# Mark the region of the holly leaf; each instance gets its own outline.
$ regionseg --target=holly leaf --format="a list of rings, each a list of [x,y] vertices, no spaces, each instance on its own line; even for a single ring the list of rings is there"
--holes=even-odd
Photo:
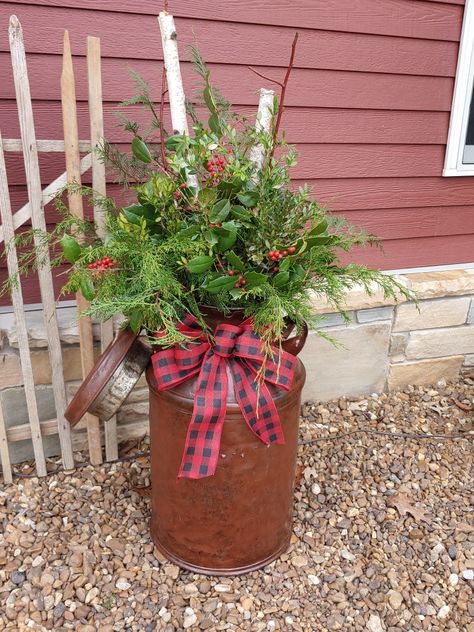
[[[222,226],[214,229],[219,236],[218,239],[218,247],[221,252],[225,251],[231,248],[236,243],[237,235],[238,225],[231,221],[228,222],[224,222]]]
[[[246,282],[247,289],[254,288],[262,285],[267,282],[267,275],[253,271],[251,271],[244,274],[244,278]]]
[[[198,199],[202,204],[207,206],[213,204],[217,198],[217,194],[215,190],[208,188],[204,188],[198,192]]]
[[[273,286],[277,288],[284,286],[288,281],[290,276],[289,272],[287,271],[279,271],[273,278]]]
[[[217,278],[210,281],[205,288],[208,292],[212,294],[216,294],[222,291],[230,289],[234,287],[235,283],[235,279],[230,276],[222,276]]]
[[[187,264],[187,269],[192,273],[197,274],[202,273],[208,270],[212,265],[214,261],[213,257],[204,255],[200,256],[197,256],[191,259]]]
[[[429,522],[429,516],[426,510],[420,507],[413,506],[413,499],[403,492],[399,492],[387,499],[387,504],[392,507],[395,507],[402,517],[409,514],[418,522],[420,521]]]
[[[225,255],[227,260],[229,264],[235,271],[239,272],[243,271],[244,267],[244,263],[243,262],[234,252],[235,251],[230,250]]]
[[[91,301],[94,297],[95,293],[94,286],[92,280],[88,277],[83,277],[80,282],[80,290],[83,296],[87,301]]]
[[[145,163],[152,163],[152,157],[149,150],[147,146],[142,139],[136,136],[133,140],[131,145],[132,151],[135,157],[139,160]]]
[[[228,216],[231,209],[230,203],[228,199],[224,199],[216,203],[210,211],[209,218],[212,223],[216,223],[223,222]]]
[[[60,241],[63,251],[64,256],[67,261],[73,264],[77,261],[81,254],[81,248],[77,240],[73,237],[67,234],[64,234]]]

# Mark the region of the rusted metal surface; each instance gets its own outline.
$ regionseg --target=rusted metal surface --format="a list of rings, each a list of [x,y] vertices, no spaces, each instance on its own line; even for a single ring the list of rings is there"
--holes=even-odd
[[[119,332],[115,340],[111,343],[100,357],[68,406],[65,415],[72,426],[78,423],[85,413],[89,412],[98,416],[104,420],[108,420],[116,413],[131,391],[148,365],[151,355],[151,349],[144,344],[130,329],[124,329]]]
[[[196,480],[177,478],[188,426],[192,415],[197,378],[193,378],[173,389],[158,392],[151,365],[147,371],[147,379],[150,390],[150,414],[152,505],[151,534],[157,548],[170,560],[182,567],[195,572],[217,575],[234,575],[252,571],[266,565],[283,553],[289,544],[292,526],[293,491],[294,485],[301,392],[305,379],[305,369],[299,360],[292,390],[288,392],[269,385],[280,416],[285,436],[285,445],[265,446],[249,429],[234,397],[232,377],[229,371],[229,391],[227,411],[222,435],[219,462],[214,476]],[[234,314],[226,320],[213,311],[206,318],[211,329],[219,322],[240,322],[241,314]]]

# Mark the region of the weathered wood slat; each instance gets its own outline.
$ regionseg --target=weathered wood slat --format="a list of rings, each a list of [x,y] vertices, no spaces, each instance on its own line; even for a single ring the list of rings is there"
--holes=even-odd
[[[64,141],[58,140],[37,140],[37,152],[45,152],[49,153],[54,152],[64,153],[65,148]],[[22,152],[22,144],[21,139],[4,139],[3,144],[4,152]],[[79,141],[79,148],[80,152],[90,152],[90,141],[86,141]]]
[[[4,484],[8,484],[12,483],[12,473],[7,434],[5,426],[5,422],[3,412],[1,392],[0,395],[0,463],[2,468],[3,482]]]
[[[458,42],[377,35],[328,31],[314,28],[301,30],[294,67],[333,70],[342,70],[435,76],[455,76]],[[255,64],[282,67],[286,66],[288,50],[295,27],[287,27],[283,21],[279,26],[195,20],[181,17],[178,25],[180,42],[187,44],[198,38],[200,50],[208,63]],[[33,5],[28,10],[28,22],[25,26],[25,36],[29,42],[29,53],[61,54],[62,30],[71,25],[72,17],[75,23],[70,35],[73,46],[81,47],[88,34],[96,32],[98,15],[96,10],[77,8],[71,17],[71,10],[65,7],[58,7],[53,10]],[[104,57],[162,60],[161,52],[153,37],[142,37],[139,48],[136,45],[136,33],[151,34],[154,28],[154,16],[132,13],[125,17],[120,13],[111,11],[99,13]],[[14,11],[15,4],[5,3],[5,11]],[[188,58],[185,45],[181,57]],[[156,12],[162,8],[157,4]]]
[[[38,163],[38,155],[26,59],[21,26],[15,15],[10,20],[9,33],[15,88],[18,106],[29,201],[31,208],[32,224],[35,230],[46,231],[46,224],[43,209],[41,182]],[[66,405],[66,395],[63,374],[61,348],[55,306],[55,299],[48,252],[41,244],[40,238],[36,237],[35,242],[44,259],[44,265],[39,266],[38,272],[43,308],[44,319],[49,343],[48,347],[52,371],[53,389],[63,464],[65,469],[72,469],[74,465],[70,429],[69,425],[64,416]]]
[[[19,267],[16,248],[10,246],[7,250],[7,263],[9,276],[15,279],[11,289],[11,297],[14,309],[25,394],[31,432],[31,437],[35,459],[36,472],[38,476],[46,476],[47,472],[38,411],[28,337],[23,301],[22,289],[18,279]],[[6,168],[1,135],[0,136],[0,213],[6,241],[10,244],[15,237],[9,194]]]
[[[392,35],[407,37],[458,41],[462,16],[462,3],[454,1],[438,3],[421,0],[311,0],[297,5],[287,0],[228,0],[222,3],[216,3],[211,0],[202,0],[198,3],[193,0],[175,0],[171,8],[176,18],[192,18],[200,20],[228,21],[242,23],[244,17],[246,22],[252,24],[262,24],[285,25],[302,29],[313,28],[324,30]],[[132,3],[128,0],[81,0],[80,8],[88,8],[103,12],[119,11],[126,13],[138,13],[156,16],[159,8],[154,0],[143,0],[139,3]],[[49,7],[66,7],[77,9],[79,5],[73,0],[14,0],[12,4],[38,4]]]
[[[58,190],[64,187],[67,181],[67,174],[63,173],[50,184],[42,191],[41,204],[43,208],[57,195]],[[32,217],[32,208],[30,202],[28,202],[21,207],[13,216],[13,220],[14,228],[16,229],[20,227]],[[80,172],[82,174],[90,168],[91,164],[91,156],[87,155],[80,161]],[[3,229],[0,225],[0,245],[4,240]]]
[[[63,66],[61,77],[61,98],[62,104],[65,150],[66,168],[68,184],[81,184],[79,143],[77,122],[74,73],[68,32],[66,29],[64,36]],[[92,323],[90,317],[80,316],[90,305],[79,291],[76,296],[79,324],[80,351],[83,377],[87,376],[94,366],[93,342]],[[102,454],[99,419],[93,415],[86,413],[86,420],[90,460],[93,465],[102,464]],[[70,212],[80,219],[84,218],[82,196],[80,192],[68,190],[68,204]]]
[[[433,112],[377,110],[354,110],[339,108],[319,108],[285,107],[284,125],[287,141],[292,144],[297,143],[305,144],[318,143],[345,144],[357,143],[366,144],[446,144],[449,119],[449,112]],[[38,127],[46,135],[52,138],[62,134],[60,104],[34,100],[35,119]],[[109,103],[104,106],[105,137],[112,143],[130,143],[131,136],[117,126],[116,114],[118,110],[117,105]],[[10,101],[2,101],[0,105],[0,118],[6,129],[15,129],[17,125],[15,104]],[[149,121],[141,106],[127,108],[128,116],[144,126]],[[89,111],[86,103],[77,103],[79,129],[84,129],[89,123]],[[254,106],[240,108],[239,113],[252,118],[255,111]],[[198,113],[204,117],[207,113],[198,109]],[[168,120],[168,113],[165,108],[165,120]]]
[[[91,142],[95,148],[104,136],[104,128],[102,104],[101,52],[100,38],[88,37],[87,42],[88,94],[89,100],[90,128]],[[117,420],[115,416],[104,422],[106,460],[111,461],[118,459]],[[104,196],[106,195],[106,182],[105,167],[96,154],[92,154],[92,184],[94,191]],[[101,323],[101,348],[103,352],[113,339],[113,320]],[[106,231],[103,210],[99,205],[94,205],[94,217],[98,233],[101,238],[105,238]]]
[[[292,74],[286,98],[287,106],[314,107],[333,107],[353,109],[366,109],[450,111],[452,98],[453,78],[328,70],[317,70],[296,68]],[[152,96],[158,103],[160,99],[160,87],[156,75],[156,62],[152,60],[128,60],[107,58],[103,60],[103,72],[107,79],[107,89],[104,93],[105,102],[119,102],[124,96],[124,87],[130,86],[129,93],[134,94],[126,66],[131,65],[150,83]],[[248,70],[247,66],[233,65],[231,73],[227,64],[210,64],[213,82],[234,105],[250,105],[256,108],[261,79]],[[54,83],[42,80],[45,75],[56,76],[60,73],[61,57],[56,55],[31,55],[28,62],[31,68],[32,86],[37,99],[56,100],[58,96]],[[9,80],[8,65],[5,61],[5,53],[0,53],[0,73],[5,72],[6,80],[0,84],[0,99],[12,99],[12,92]],[[87,101],[87,81],[84,68],[79,65],[76,80],[76,92],[78,101]],[[184,85],[195,85],[196,78],[190,63],[181,63]],[[284,74],[284,68],[276,69],[270,66],[257,66],[264,75],[281,79]]]

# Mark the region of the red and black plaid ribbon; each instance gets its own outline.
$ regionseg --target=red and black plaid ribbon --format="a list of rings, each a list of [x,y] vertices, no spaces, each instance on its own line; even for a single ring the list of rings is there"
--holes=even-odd
[[[253,329],[250,320],[244,321],[241,325],[219,324],[214,331],[214,345],[210,344],[195,317],[188,314],[179,325],[180,331],[196,341],[159,351],[151,357],[158,390],[170,389],[195,375],[199,374],[195,395],[193,412],[187,435],[183,456],[178,476],[195,479],[213,475],[216,469],[224,420],[226,413],[228,389],[227,366],[233,375],[235,397],[250,429],[265,444],[285,444],[278,411],[265,381],[287,390],[291,388],[297,359],[287,352],[271,346],[273,357],[264,356],[263,342]],[[257,380],[257,374],[265,362],[264,380]]]

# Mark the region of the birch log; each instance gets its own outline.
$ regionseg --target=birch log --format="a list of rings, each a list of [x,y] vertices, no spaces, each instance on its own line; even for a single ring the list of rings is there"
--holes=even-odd
[[[264,88],[263,87],[260,91],[259,103],[255,127],[257,131],[271,133],[271,126],[275,92]],[[254,163],[256,172],[258,172],[262,167],[264,159],[264,148],[262,144],[258,143],[250,150],[250,160]]]
[[[46,232],[46,225],[44,211],[34,121],[23,36],[21,25],[17,17],[12,14],[9,25],[9,37],[16,97],[18,109],[29,203],[31,210],[32,226],[36,231]],[[58,431],[64,468],[68,470],[74,467],[70,427],[64,416],[67,401],[64,381],[61,348],[55,304],[55,298],[48,250],[44,248],[41,238],[35,234],[35,244],[41,253],[43,261],[38,270],[44,320],[48,341],[48,349],[51,363],[53,390],[58,424]]]
[[[95,150],[104,136],[103,108],[102,103],[101,58],[100,38],[88,36],[87,42],[88,99],[92,149],[92,186],[94,191],[102,196],[106,196],[106,180],[105,165],[99,158]],[[118,460],[117,420],[115,415],[110,419],[104,422],[105,450],[107,461]],[[94,204],[94,217],[98,236],[104,241],[106,234],[106,228],[103,208],[98,204]],[[101,322],[101,351],[103,352],[113,338],[113,322],[111,318],[105,322]]]
[[[185,95],[180,68],[176,29],[173,16],[165,11],[160,13],[158,18],[161,34],[164,60],[170,105],[171,119],[174,133],[189,135],[189,130],[187,122],[186,105]],[[188,186],[199,189],[199,184],[196,176],[191,174],[186,170]]]
[[[68,32],[66,29],[64,36],[63,65],[61,77],[61,96],[63,119],[66,166],[66,170],[68,177],[68,183],[74,183],[81,184],[80,162],[74,73]],[[86,377],[94,365],[94,359],[92,325],[90,317],[79,316],[88,306],[87,302],[79,291],[76,295],[79,322],[80,351],[83,377]],[[90,460],[93,465],[102,464],[102,454],[99,419],[87,412],[86,419]],[[68,191],[69,211],[80,219],[84,218],[82,196],[80,192]]]

